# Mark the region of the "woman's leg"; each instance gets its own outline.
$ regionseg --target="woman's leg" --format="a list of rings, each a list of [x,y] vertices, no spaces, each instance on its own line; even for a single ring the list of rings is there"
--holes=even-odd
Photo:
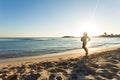
[[[86,53],[86,56],[88,56],[88,49],[85,47],[84,49]]]
[[[87,57],[88,55],[88,50],[86,46],[86,42],[85,44],[84,42],[82,48],[85,50],[86,54]]]

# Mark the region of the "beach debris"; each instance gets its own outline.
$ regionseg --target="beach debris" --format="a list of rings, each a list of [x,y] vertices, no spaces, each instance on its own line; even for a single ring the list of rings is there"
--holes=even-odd
[[[30,74],[22,76],[22,80],[36,80],[41,76],[38,72],[37,74]]]
[[[50,74],[49,79],[50,80],[66,80],[65,75],[64,77],[63,73],[59,72],[58,73],[54,73]]]

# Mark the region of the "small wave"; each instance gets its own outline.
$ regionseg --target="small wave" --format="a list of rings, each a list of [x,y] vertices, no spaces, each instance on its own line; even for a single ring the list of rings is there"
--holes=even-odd
[[[31,40],[35,40],[31,38],[19,38],[19,40],[28,40],[26,41]]]
[[[34,41],[48,41],[48,39],[34,39]]]
[[[93,45],[88,48],[100,47],[106,45],[106,43],[103,44]]]
[[[120,45],[120,43],[105,43],[101,44],[95,45],[89,47],[89,48],[100,47],[110,45]]]
[[[14,41],[21,41],[25,40],[23,41],[34,40],[31,38],[1,38],[0,41],[5,41],[5,42],[9,41],[7,42],[11,41],[9,42]]]
[[[1,37],[0,42],[11,42],[24,41],[47,41],[52,39],[41,39],[29,38],[2,38]]]

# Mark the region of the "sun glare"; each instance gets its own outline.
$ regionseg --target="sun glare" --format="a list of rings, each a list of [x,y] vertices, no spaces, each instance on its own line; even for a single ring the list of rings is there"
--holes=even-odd
[[[87,32],[89,36],[97,36],[99,34],[99,30],[97,26],[95,25],[97,24],[89,23],[86,23],[82,24],[79,28],[80,33],[82,33]]]

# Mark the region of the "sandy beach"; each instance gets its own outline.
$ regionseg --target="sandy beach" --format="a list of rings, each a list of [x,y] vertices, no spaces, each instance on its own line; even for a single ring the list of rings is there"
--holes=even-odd
[[[66,54],[57,56],[42,58],[17,60],[8,61],[0,62],[0,80],[120,80],[120,48],[118,47],[110,47],[112,48],[107,48],[96,50],[90,51],[89,57],[85,57],[84,54],[84,52],[77,52],[69,54]]]

